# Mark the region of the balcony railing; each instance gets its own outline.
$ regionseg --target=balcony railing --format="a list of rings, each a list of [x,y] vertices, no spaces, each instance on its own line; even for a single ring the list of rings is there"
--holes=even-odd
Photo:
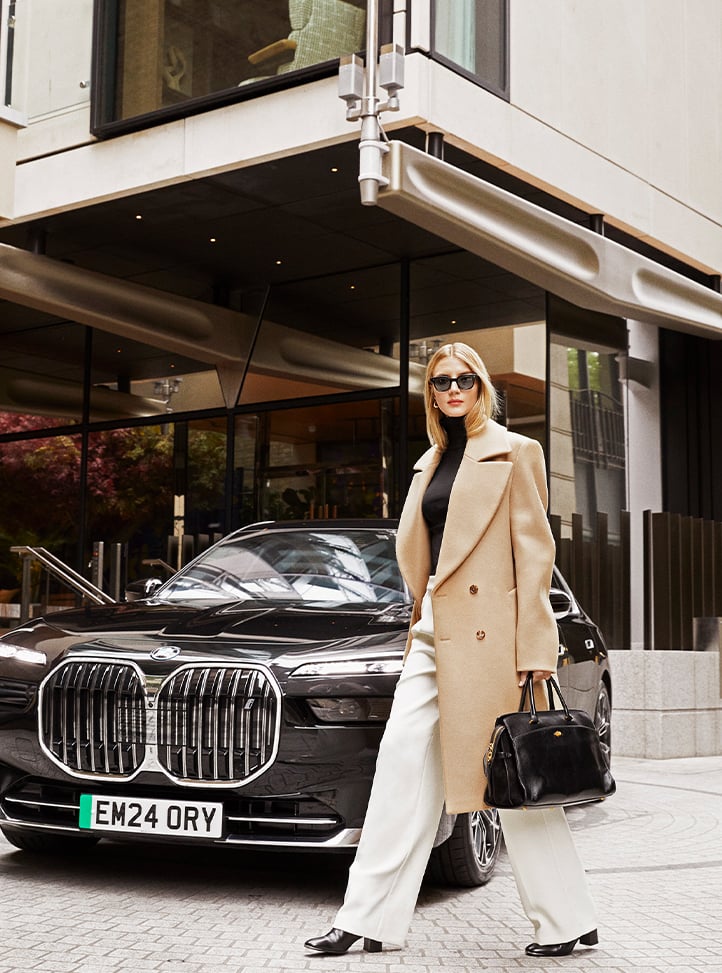
[[[623,406],[610,396],[593,389],[570,390],[571,419],[574,455],[575,461],[590,463],[601,469],[625,469],[625,443]]]

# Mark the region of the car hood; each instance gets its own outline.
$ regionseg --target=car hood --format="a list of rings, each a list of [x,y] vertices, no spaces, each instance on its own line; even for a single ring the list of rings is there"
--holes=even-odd
[[[150,602],[136,602],[128,605],[98,606],[56,613],[36,620],[8,635],[5,639],[44,651],[48,660],[46,671],[73,655],[132,658],[146,668],[158,669],[153,663],[145,664],[156,648],[172,646],[179,650],[173,660],[159,663],[167,671],[187,661],[218,660],[255,662],[290,669],[309,658],[344,658],[352,651],[354,656],[403,651],[411,607],[405,604],[324,606],[309,604],[275,605],[259,602],[242,602],[202,608]]]

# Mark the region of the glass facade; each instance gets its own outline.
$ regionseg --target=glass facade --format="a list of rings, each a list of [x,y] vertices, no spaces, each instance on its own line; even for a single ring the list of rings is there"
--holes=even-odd
[[[0,496],[2,500],[2,514],[0,518],[0,590],[19,592],[21,581],[21,565],[19,557],[10,550],[13,545],[45,546],[67,563],[76,563],[78,559],[78,526],[80,522],[82,438],[80,434],[41,437],[0,442]],[[36,564],[33,571],[32,601],[50,600],[50,590],[40,590],[47,587],[48,579],[42,578]],[[29,428],[28,422],[20,418],[13,427],[14,434]],[[7,430],[9,425],[5,422],[0,428]]]
[[[99,125],[159,112],[182,114],[186,105],[225,92],[230,98],[237,96],[240,88],[265,83],[264,90],[284,81],[286,75],[310,70],[365,47],[366,0],[225,0],[104,0],[100,4],[100,43],[97,71],[102,87]]]
[[[501,412],[499,420],[513,430],[537,439],[546,446],[546,333],[544,291],[469,253],[459,252],[412,262],[410,273],[409,418],[409,460],[411,465],[427,445],[423,404],[423,381],[426,362],[438,347],[452,341],[463,341],[479,352],[499,393]]]
[[[8,360],[0,390],[6,411],[0,415],[0,495],[3,499],[1,567],[6,567],[8,589],[18,584],[19,561],[8,549],[21,542],[45,546],[86,574],[96,542],[127,545],[127,580],[141,579],[163,560],[172,570],[230,530],[257,520],[398,517],[415,460],[427,447],[423,400],[424,365],[440,345],[460,339],[479,351],[501,396],[501,419],[510,429],[537,439],[546,450],[550,475],[550,510],[562,570],[613,646],[623,642],[628,601],[628,540],[623,401],[619,392],[617,354],[626,348],[626,323],[567,305],[525,281],[470,253],[454,251],[368,269],[301,280],[269,288],[264,301],[252,296],[259,327],[238,402],[225,406],[217,373],[206,364],[75,325],[48,320],[40,344],[36,327],[7,336]]]
[[[557,560],[579,599],[602,627],[611,648],[629,646],[629,516],[627,512],[627,485],[624,399],[617,358],[627,352],[627,322],[571,306],[551,296],[548,303],[550,335],[549,373],[550,379],[550,512],[557,543]]]

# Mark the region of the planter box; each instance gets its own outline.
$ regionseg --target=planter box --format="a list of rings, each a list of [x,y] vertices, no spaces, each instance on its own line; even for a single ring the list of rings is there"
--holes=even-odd
[[[659,759],[679,757],[722,755],[722,695],[719,651],[678,651],[610,650],[613,687],[612,748],[615,755]]]

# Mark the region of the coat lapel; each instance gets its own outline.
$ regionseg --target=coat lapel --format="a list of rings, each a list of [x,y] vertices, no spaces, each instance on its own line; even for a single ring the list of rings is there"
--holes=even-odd
[[[469,555],[485,532],[497,511],[507,486],[513,464],[497,457],[508,457],[512,448],[506,429],[490,419],[479,434],[469,438],[463,459],[452,488],[447,517],[436,573],[436,586],[453,573]]]
[[[461,465],[453,486],[436,575],[437,585],[457,568],[471,552],[489,525],[502,499],[511,471],[511,462],[484,462],[492,458],[508,456],[512,448],[506,428],[489,419],[481,432],[469,438]],[[420,457],[415,467],[418,472],[412,481],[399,524],[397,543],[397,556],[402,573],[414,597],[419,601],[423,595],[430,570],[429,534],[421,512],[421,501],[442,455],[435,446]]]

